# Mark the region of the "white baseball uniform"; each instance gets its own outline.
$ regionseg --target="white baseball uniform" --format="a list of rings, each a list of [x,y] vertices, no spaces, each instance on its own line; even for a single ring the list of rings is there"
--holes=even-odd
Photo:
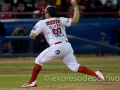
[[[41,53],[38,56],[35,61],[36,64],[43,65],[43,63],[44,63],[57,58],[61,58],[62,60],[72,71],[77,72],[80,65],[77,62],[75,57],[73,53],[73,50],[70,43],[69,43],[67,38],[66,35],[66,30],[65,32],[66,27],[72,26],[71,25],[71,23],[72,19],[70,18],[65,18],[61,17],[57,18],[57,17],[55,18],[51,18],[43,20],[38,21],[33,28],[31,32],[32,33],[37,34],[35,35],[39,35],[42,32],[44,35],[47,41],[50,46]]]

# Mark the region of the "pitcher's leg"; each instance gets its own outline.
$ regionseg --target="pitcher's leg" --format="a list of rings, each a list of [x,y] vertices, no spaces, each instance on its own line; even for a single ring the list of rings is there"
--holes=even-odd
[[[84,66],[80,65],[78,69],[78,72],[82,73],[96,77],[96,78],[101,80],[104,81],[105,81],[105,78],[101,72],[101,71],[98,70],[96,71],[95,72]]]
[[[95,72],[84,66],[78,64],[75,57],[72,53],[70,53],[66,55],[63,59],[63,61],[72,71],[77,72],[83,73],[89,75],[96,77],[98,79],[105,81],[105,78],[101,72],[97,70],[96,72],[95,70]]]
[[[28,83],[23,85],[22,87],[29,87],[30,86],[31,88],[30,84],[31,86],[33,82],[35,82],[39,72],[41,71],[43,63],[47,62],[55,58],[56,58],[56,56],[53,51],[52,48],[53,47],[51,47],[46,49],[39,55],[38,56],[35,61],[34,67],[33,68],[32,75]],[[36,84],[35,85],[36,87]],[[33,86],[34,86],[34,85],[33,84]]]
[[[30,77],[29,83],[31,83],[36,80],[38,73],[41,71],[42,67],[41,65],[35,63],[33,69],[31,79]]]
[[[47,62],[53,59],[52,55],[53,57],[52,52],[52,47],[50,47],[44,50],[44,51],[39,54],[35,60],[35,63],[40,65],[43,66],[43,63]]]
[[[77,62],[75,58],[72,54],[68,54],[70,55],[66,55],[63,59],[62,61],[68,66],[68,68],[75,72],[77,72],[79,68],[80,64],[78,63]],[[72,56],[71,57],[71,55],[72,55]]]
[[[63,61],[72,71],[77,72],[83,73],[86,74],[93,76],[97,77],[95,76],[97,76],[96,73],[88,68],[77,63],[75,56],[71,53],[67,55],[63,58]]]

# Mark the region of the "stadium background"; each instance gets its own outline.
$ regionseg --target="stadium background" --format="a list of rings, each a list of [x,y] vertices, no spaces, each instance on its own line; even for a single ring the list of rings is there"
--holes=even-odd
[[[61,83],[60,81],[46,81],[44,77],[47,75],[51,77],[71,77],[78,76],[84,79],[84,74],[75,73],[68,69],[68,67],[62,63],[60,59],[58,59],[45,63],[37,79],[38,87],[34,88],[28,88],[26,89],[33,90],[41,90],[39,89],[46,90],[84,90],[120,90],[120,58],[118,55],[119,53],[117,49],[107,48],[110,45],[114,47],[118,47],[120,42],[120,36],[119,32],[120,28],[120,8],[119,10],[120,4],[120,0],[109,0],[107,4],[105,0],[77,0],[78,2],[81,16],[78,24],[74,26],[67,28],[66,32],[71,35],[82,38],[83,42],[86,38],[87,42],[96,42],[97,46],[86,43],[80,42],[73,39],[69,39],[69,41],[72,45],[76,55],[77,62],[88,67],[95,71],[97,69],[101,69],[105,76],[109,76],[110,81],[106,82],[92,82],[88,80],[84,81],[66,81]],[[39,20],[44,19],[44,12],[46,5],[53,5],[57,7],[59,16],[71,17],[73,14],[73,9],[68,0],[0,0],[0,90],[27,90],[21,87],[25,82],[29,80],[33,66],[35,58],[30,56],[37,56],[44,48],[49,47],[41,33],[35,40],[31,40],[28,36],[32,28],[34,23],[35,23]],[[97,43],[107,45],[107,47],[98,47]],[[96,55],[100,55],[100,57],[96,57]],[[1,7],[4,6],[4,9]]]
[[[70,3],[69,0],[34,0],[17,0],[16,4],[14,0],[8,1],[10,0],[3,0],[1,3],[1,8],[0,16],[1,20],[0,20],[3,24],[6,32],[2,35],[1,34],[0,45],[0,50],[1,56],[31,56],[31,55],[35,56],[47,47],[48,47],[48,45],[45,40],[42,34],[39,35],[36,39],[37,40],[30,40],[28,36],[34,24],[38,21],[42,19],[44,19],[44,12],[46,5],[52,5],[57,7],[58,11],[58,16],[72,17],[73,13],[73,8]],[[79,7],[80,13],[81,15],[79,23],[77,25],[70,27],[66,29],[67,34],[87,39],[88,40],[103,43],[107,45],[111,45],[117,48],[120,41],[119,38],[120,22],[119,17],[120,1],[118,0],[77,0]],[[113,50],[109,48],[100,47],[80,42],[75,41],[69,38],[69,42],[72,44],[74,51],[75,54],[94,54],[99,55],[99,54],[103,55],[114,54],[119,54],[118,50]],[[16,28],[20,28],[19,29],[17,33],[20,33],[20,34],[12,34],[13,32]],[[27,29],[25,32],[23,29],[25,26]],[[9,8],[7,12],[6,9],[2,9],[3,8]],[[24,8],[24,10],[20,10],[20,8]],[[16,43],[11,43],[16,40]],[[24,34],[21,37],[21,33]],[[31,5],[31,7],[28,6]],[[18,43],[17,44],[17,45],[14,44]]]

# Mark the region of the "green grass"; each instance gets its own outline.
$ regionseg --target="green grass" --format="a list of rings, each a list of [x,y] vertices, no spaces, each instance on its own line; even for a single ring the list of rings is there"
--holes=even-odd
[[[85,62],[81,61],[83,62],[78,62],[82,65],[84,65],[90,68],[95,70],[99,68],[100,69],[104,70],[113,69],[120,69],[120,61],[108,61],[110,62],[102,61],[103,62],[99,61],[89,62]],[[19,70],[23,71],[21,70],[25,71],[23,70],[31,71],[32,67],[33,67],[33,63],[31,63],[25,64],[27,63],[23,64],[24,63],[16,64],[10,64],[6,63],[8,64],[0,64],[0,71],[9,71],[7,70],[11,71],[15,70],[16,71],[21,71]],[[66,65],[62,62],[49,62],[44,65],[42,70],[44,71],[48,71],[53,70],[51,71],[65,70],[69,70]]]
[[[120,69],[120,61],[108,61],[110,62],[106,61],[101,61],[103,62],[99,61],[93,62],[86,61],[88,62],[81,61],[83,62],[77,62],[80,63],[82,65],[84,65],[91,68],[92,69],[94,69],[99,68],[104,70],[107,69]],[[18,64],[20,63],[14,64],[10,63],[9,65],[9,63],[5,64],[4,62],[4,64],[0,64],[0,71],[4,70],[5,71],[10,70],[14,71],[12,70],[31,70],[33,66],[33,63],[28,63],[30,62],[26,63],[22,63]],[[53,70],[68,70],[67,66],[65,64],[61,62],[48,62],[44,64],[43,69],[44,70],[50,70],[48,71]]]
[[[68,73],[66,74],[39,74],[38,79],[37,77],[37,82],[39,86],[48,86],[53,85],[68,84],[83,83],[91,82],[91,83],[95,81],[98,82],[96,79],[90,76],[84,75],[85,74],[72,73]],[[21,87],[21,85],[25,83],[29,80],[30,76],[31,75],[25,74],[20,75],[22,74],[18,75],[19,74],[12,74],[10,75],[0,75],[0,88],[10,88]],[[117,80],[115,81],[120,80],[120,73],[112,73],[108,74],[110,73],[105,73],[106,76],[108,76],[109,80]]]
[[[54,62],[49,62],[45,63],[42,69],[42,71],[37,78],[37,82],[39,86],[59,85],[62,84],[68,84],[83,83],[92,82],[92,80],[97,80],[92,77],[84,75],[86,74],[75,73],[69,70],[67,66],[64,63],[60,62],[56,62],[52,61]],[[33,67],[34,63],[27,61],[21,61],[21,63],[0,63],[0,73],[3,73],[1,74],[0,75],[0,88],[10,88],[21,87],[22,84],[26,83],[29,79],[31,75],[31,71]],[[87,60],[89,61],[84,61],[78,62],[82,65],[84,65],[94,70],[98,69],[98,68],[103,70],[104,75],[108,77],[110,81],[115,80],[120,80],[120,62],[119,60],[103,61],[98,60],[94,61],[91,61]],[[27,70],[29,73],[25,73]],[[23,63],[26,62],[28,63]],[[0,62],[2,62],[1,60]],[[23,71],[24,73],[22,73]]]

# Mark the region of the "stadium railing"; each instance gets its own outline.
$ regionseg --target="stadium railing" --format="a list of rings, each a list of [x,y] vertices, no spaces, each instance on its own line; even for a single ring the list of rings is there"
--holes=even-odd
[[[79,14],[84,15],[107,15],[105,16],[109,15],[113,15],[115,17],[113,18],[118,18],[118,16],[120,13],[120,12],[83,12]],[[40,15],[44,15],[44,12],[37,13],[31,12],[0,12],[0,16],[2,14],[9,14],[7,13],[14,15],[26,15],[24,14],[29,15],[36,15],[34,14],[38,15],[36,14]],[[74,13],[72,12],[58,12],[58,15],[72,15]]]

